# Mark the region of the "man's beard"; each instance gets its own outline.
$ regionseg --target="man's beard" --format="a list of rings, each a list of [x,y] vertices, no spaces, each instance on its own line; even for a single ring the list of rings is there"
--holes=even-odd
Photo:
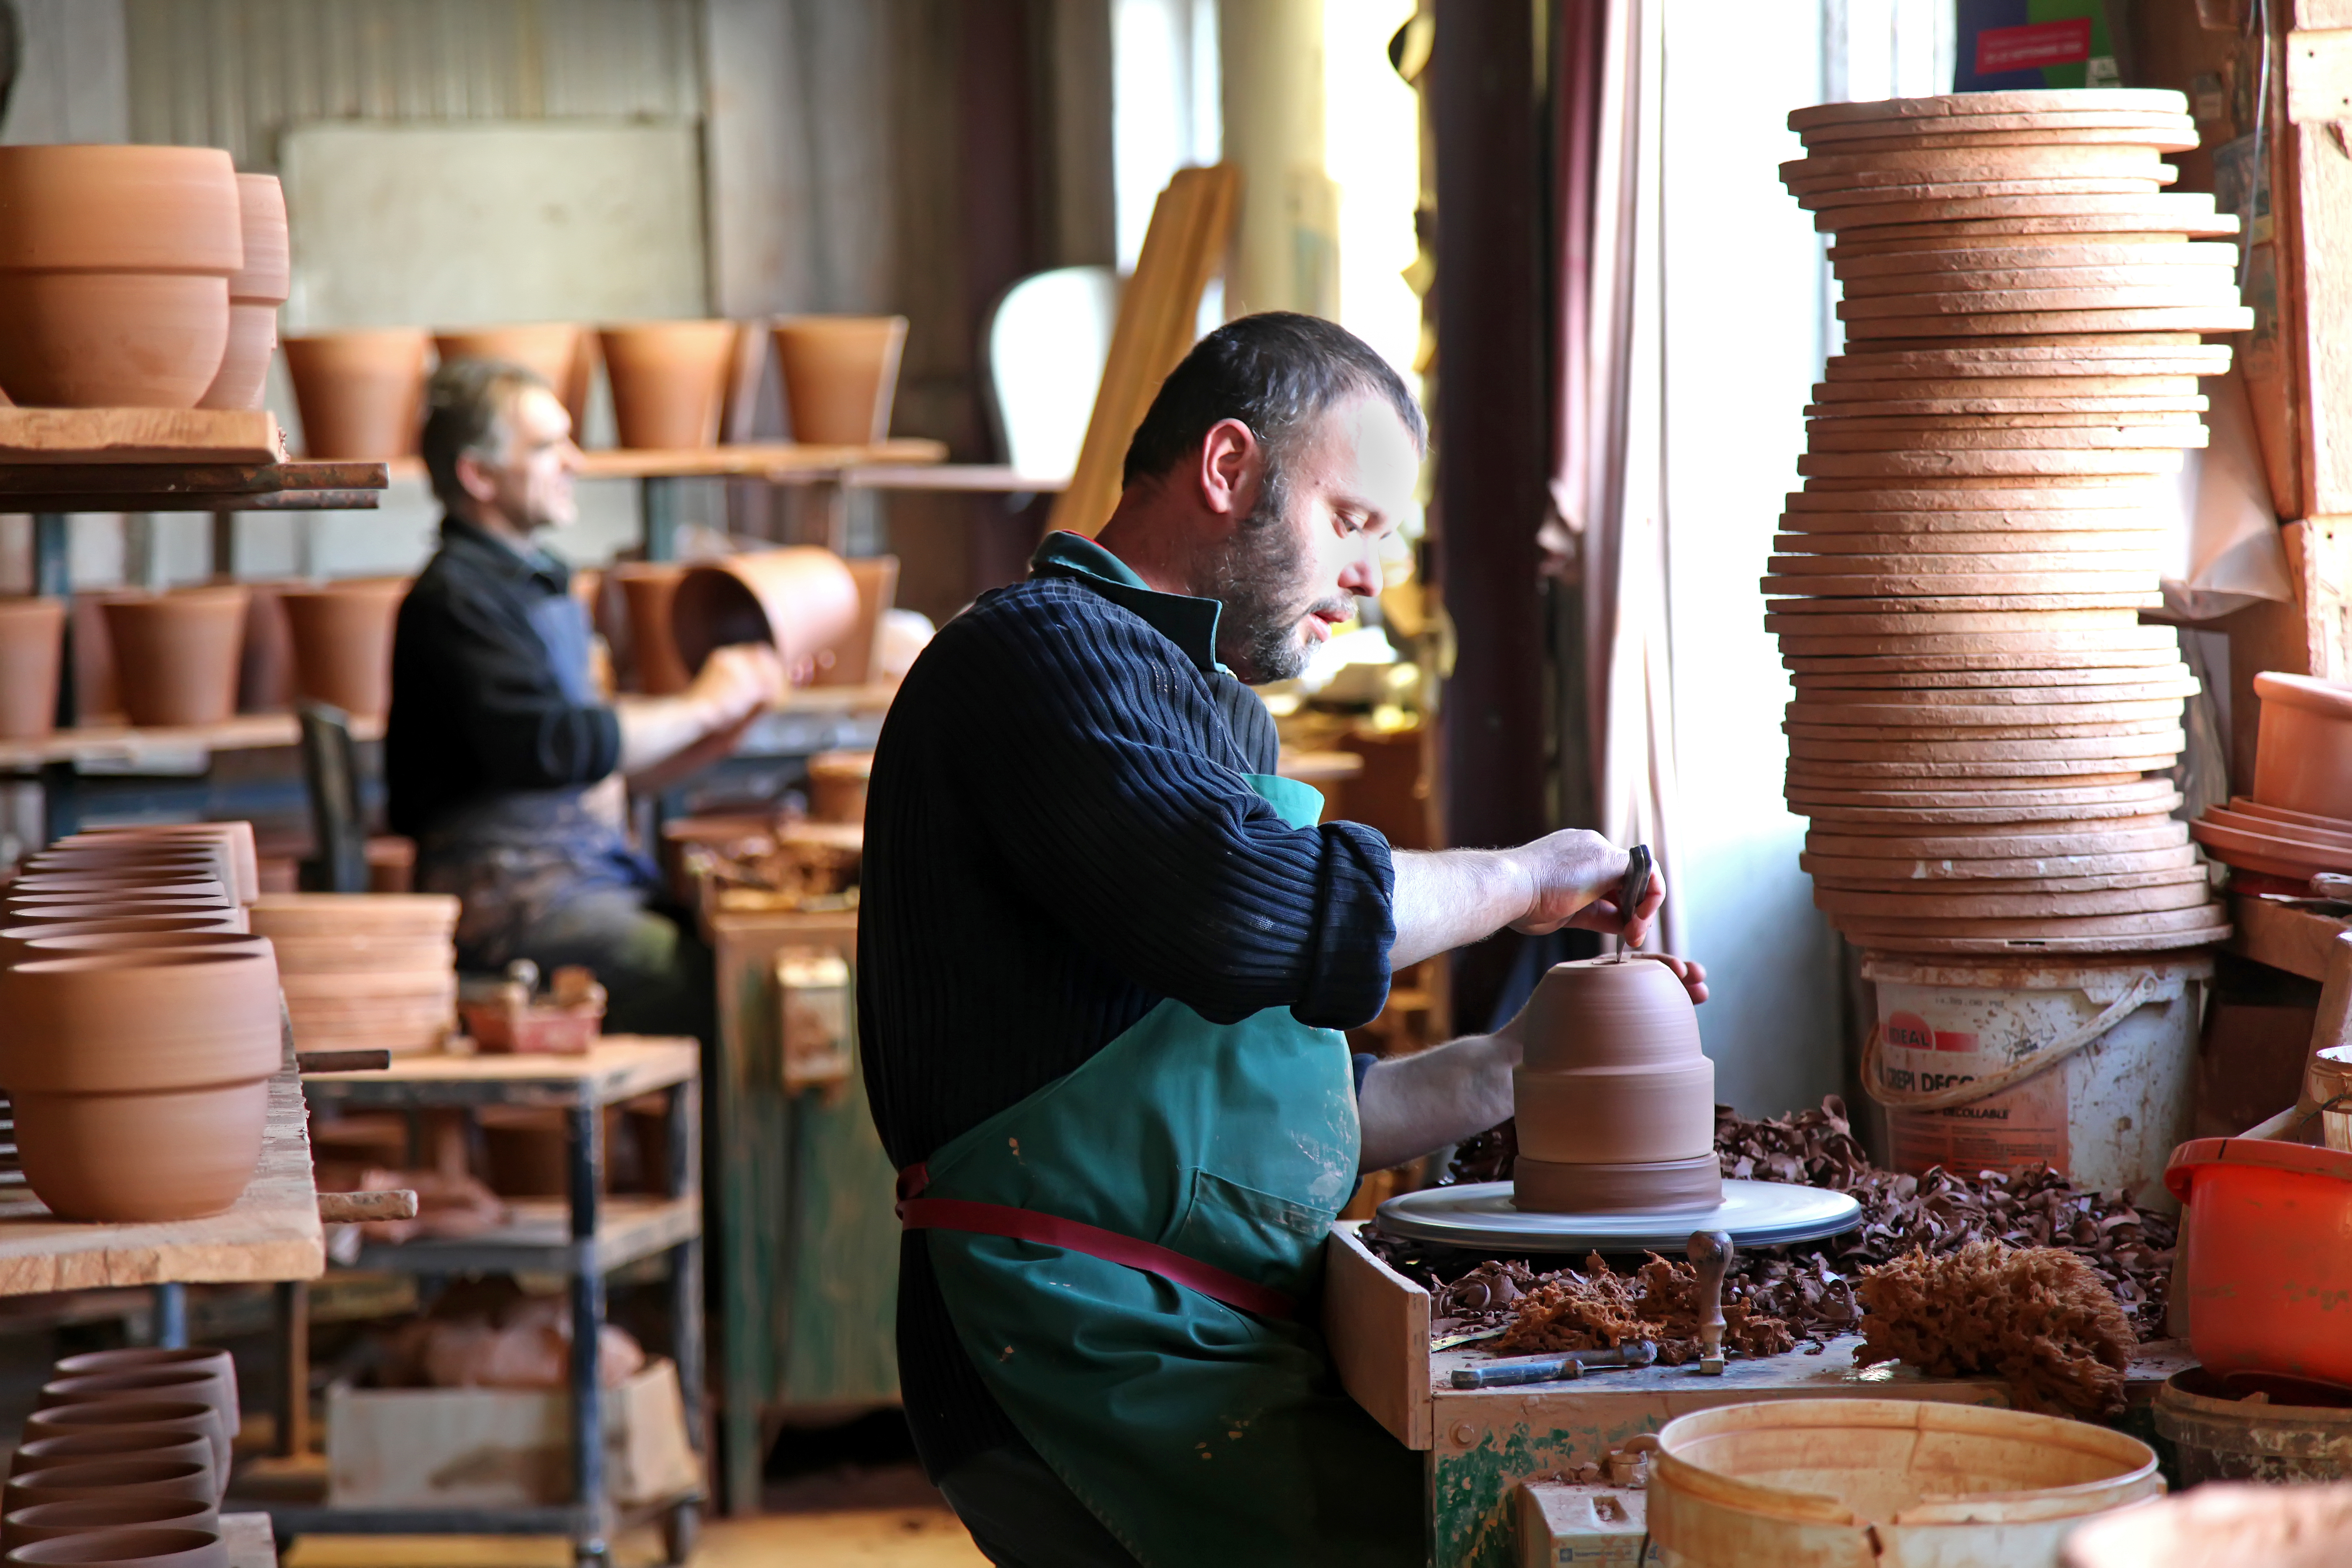
[[[1219,658],[1246,684],[1256,685],[1295,678],[1307,668],[1312,651],[1303,622],[1310,613],[1325,609],[1342,618],[1353,612],[1353,597],[1343,594],[1318,602],[1307,595],[1308,556],[1305,542],[1284,516],[1285,488],[1269,462],[1256,507],[1237,531],[1232,546],[1218,559],[1209,575],[1209,595],[1223,604],[1217,639]]]

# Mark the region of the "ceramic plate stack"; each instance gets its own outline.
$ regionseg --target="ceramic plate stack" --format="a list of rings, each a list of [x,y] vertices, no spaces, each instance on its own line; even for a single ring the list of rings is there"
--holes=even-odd
[[[2110,90],[2004,92],[1815,107],[1790,116],[1810,155],[1782,166],[1783,180],[1830,235],[1847,340],[1808,410],[1808,448],[1763,589],[1796,693],[1788,713],[1788,798],[1812,821],[1805,863],[1831,923],[1867,948],[1933,952],[2137,951],[2197,946],[2226,931],[2165,778],[2183,744],[2182,701],[2197,689],[2168,627],[2140,626],[2138,612],[2157,606],[2159,535],[2147,503],[2206,436],[2198,378],[2225,372],[2231,351],[2199,337],[2251,326],[2233,283],[2235,223],[2204,195],[2168,194],[2164,154],[2198,144],[2179,93]]]
[[[2233,886],[2243,891],[2304,894],[2311,879],[2321,872],[2352,873],[2352,686],[2284,673],[2262,672],[2252,682],[2261,706],[2253,794],[2209,809],[2190,830],[2210,855],[2234,868]]]
[[[399,1056],[437,1051],[455,1026],[457,987],[454,935],[459,903],[454,897],[431,894],[272,894],[258,898],[250,912],[252,929],[275,942],[286,1000],[298,1047],[304,1049],[385,1048]]]

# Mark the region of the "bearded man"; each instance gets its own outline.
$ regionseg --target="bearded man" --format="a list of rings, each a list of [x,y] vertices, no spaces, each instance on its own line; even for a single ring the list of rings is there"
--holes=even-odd
[[[1323,1237],[1360,1177],[1455,1142],[1509,1116],[1517,1043],[1506,1029],[1390,1062],[1350,1057],[1341,1031],[1379,1015],[1392,971],[1498,931],[1584,925],[1640,939],[1664,895],[1656,879],[1627,914],[1602,897],[1625,877],[1628,855],[1589,832],[1560,832],[1514,850],[1400,853],[1362,825],[1318,822],[1320,795],[1277,774],[1276,730],[1250,685],[1290,677],[1381,583],[1380,549],[1411,505],[1425,437],[1422,413],[1397,374],[1360,341],[1326,321],[1276,312],[1240,319],[1204,338],[1163,384],[1127,452],[1122,499],[1097,539],[1050,535],[1023,584],[986,595],[940,630],[894,700],[872,769],[862,882],[859,1002],[866,1083],[884,1143],[901,1172],[900,1367],[906,1410],[927,1469],[998,1564],[1417,1563],[1425,1559],[1420,1463],[1341,1393],[1313,1324]],[[1703,1000],[1698,966],[1668,961]]]

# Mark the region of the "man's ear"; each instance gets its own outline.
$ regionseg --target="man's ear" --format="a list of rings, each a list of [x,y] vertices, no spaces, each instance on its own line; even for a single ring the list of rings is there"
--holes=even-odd
[[[1251,514],[1264,466],[1263,448],[1255,436],[1244,422],[1230,418],[1218,422],[1205,434],[1200,452],[1198,481],[1202,501],[1207,510],[1236,526]]]
[[[454,472],[461,488],[468,497],[478,502],[488,502],[495,500],[497,492],[496,481],[489,468],[470,453],[458,456],[454,468]]]

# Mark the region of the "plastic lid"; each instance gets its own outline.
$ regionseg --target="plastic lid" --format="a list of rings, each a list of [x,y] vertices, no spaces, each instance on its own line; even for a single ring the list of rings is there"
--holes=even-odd
[[[2275,1140],[2242,1138],[2205,1138],[2188,1141],[2175,1148],[2164,1177],[2168,1190],[2186,1204],[2190,1199],[2194,1172],[2217,1163],[2260,1166],[2352,1182],[2352,1152]]]

